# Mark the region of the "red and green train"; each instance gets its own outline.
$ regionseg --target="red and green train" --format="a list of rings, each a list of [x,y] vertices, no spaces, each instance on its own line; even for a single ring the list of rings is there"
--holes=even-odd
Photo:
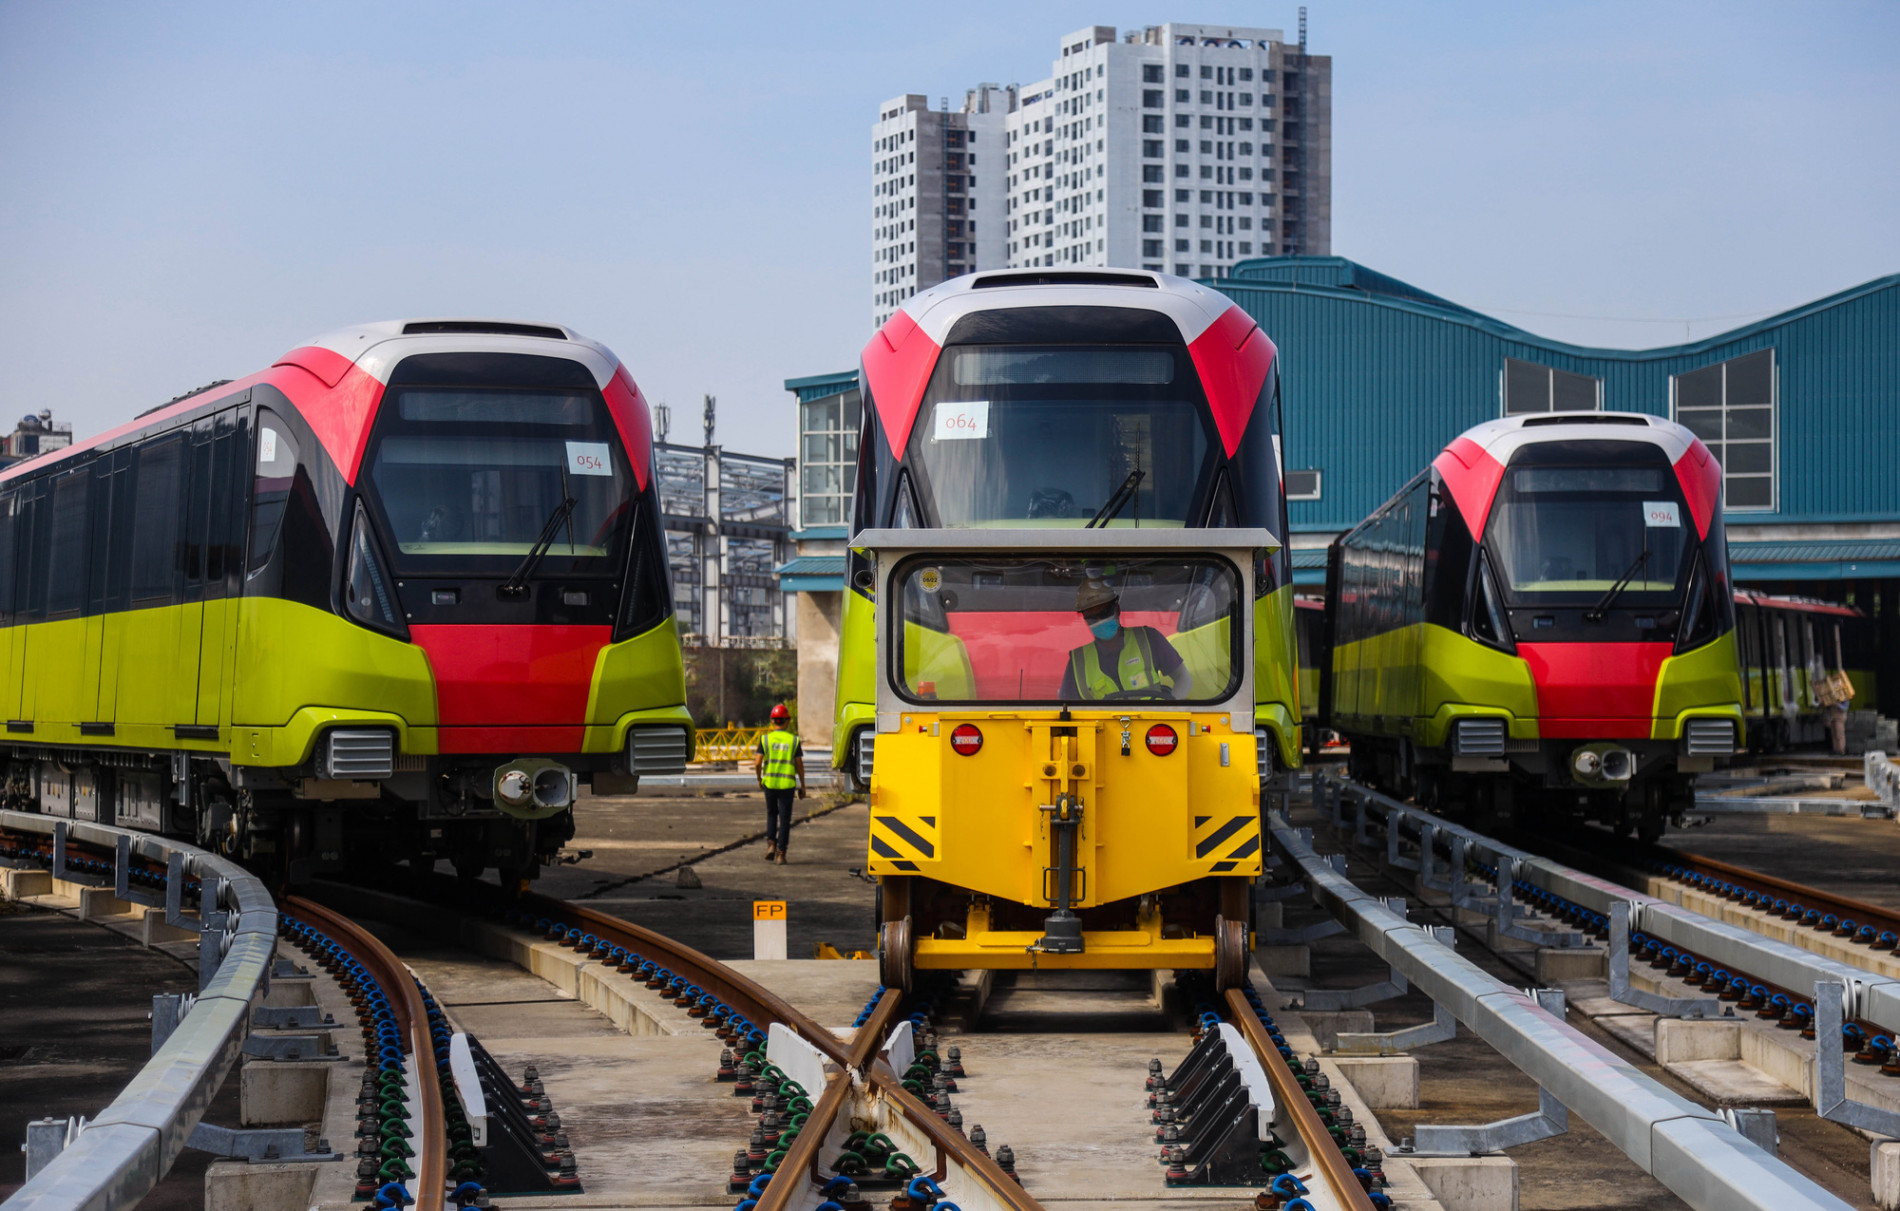
[[[1693,776],[1729,759],[1744,738],[1743,698],[1716,461],[1687,428],[1647,415],[1592,412],[1504,418],[1476,427],[1452,442],[1424,471],[1330,548],[1319,717],[1349,740],[1355,777],[1485,821],[1563,814],[1593,819],[1652,839],[1693,802]]]
[[[287,353],[266,370],[181,397],[97,438],[8,469],[0,478],[0,745],[10,806],[173,833],[298,874],[364,861],[450,859],[458,871],[528,878],[570,837],[576,788],[629,789],[641,774],[681,770],[692,745],[652,461],[648,404],[609,350],[561,326],[439,319],[371,324],[330,334]]]
[[[907,300],[863,350],[861,378],[866,402],[852,515],[853,528],[1081,528],[1148,529],[1255,527],[1286,534],[1279,369],[1275,345],[1247,313],[1215,290],[1155,272],[1042,270],[983,273],[954,279]],[[1289,555],[1276,548],[1255,572],[1255,723],[1264,774],[1299,765],[1301,746]],[[865,556],[852,552],[843,603],[832,762],[861,787],[868,785],[875,714],[874,577]],[[1024,684],[1020,697],[1050,696],[1056,687]],[[944,677],[968,676],[950,660]]]

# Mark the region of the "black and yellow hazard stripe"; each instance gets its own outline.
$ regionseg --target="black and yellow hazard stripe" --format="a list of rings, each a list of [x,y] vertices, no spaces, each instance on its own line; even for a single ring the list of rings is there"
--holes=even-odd
[[[1257,811],[1225,815],[1195,815],[1191,839],[1195,858],[1201,860],[1213,859],[1209,873],[1226,873],[1257,853],[1261,845],[1261,822]]]
[[[917,815],[873,814],[870,843],[873,855],[886,860],[899,870],[918,871],[917,861],[934,861],[938,855],[939,834],[936,815]]]

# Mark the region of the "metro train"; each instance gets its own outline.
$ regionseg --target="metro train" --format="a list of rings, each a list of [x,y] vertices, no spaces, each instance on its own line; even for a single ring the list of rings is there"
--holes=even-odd
[[[316,338],[256,374],[179,397],[105,434],[0,473],[0,694],[5,694],[8,805],[174,834],[295,876],[363,861],[447,858],[466,876],[494,867],[510,880],[530,879],[572,834],[576,787],[629,790],[641,774],[683,769],[693,742],[653,473],[649,408],[626,369],[606,347],[556,325],[429,319],[369,324]]]
[[[1216,291],[1156,272],[1044,270],[970,274],[921,293],[894,314],[863,352],[860,378],[865,398],[852,517],[852,528],[1157,528],[1262,527],[1285,536],[1280,382],[1272,344],[1244,311]],[[843,603],[831,762],[861,790],[867,788],[875,693],[873,576],[863,553],[851,553]],[[1294,674],[1290,560],[1277,548],[1260,571],[1254,683],[1257,723],[1272,740],[1271,758],[1279,769],[1299,765],[1301,706]],[[972,395],[988,396],[960,432],[938,406]],[[951,344],[982,347],[984,361],[940,357]]]
[[[1510,417],[1481,424],[1456,439],[1418,476],[1329,549],[1321,720],[1349,739],[1354,776],[1489,823],[1508,816],[1532,825],[1555,813],[1594,819],[1653,840],[1693,802],[1693,776],[1729,759],[1743,739],[1743,699],[1720,497],[1720,467],[1688,429],[1648,415],[1593,412]]]
[[[1734,593],[1748,748],[1762,753],[1827,743],[1822,703],[1815,689],[1834,670],[1844,671],[1854,689],[1854,707],[1872,709],[1877,700],[1873,656],[1874,638],[1871,620],[1858,608],[1829,602],[1740,590]]]
[[[1249,942],[1249,884],[1262,870],[1260,786],[1302,756],[1280,452],[1281,423],[1275,346],[1246,313],[1213,290],[1157,273],[1014,271],[960,277],[909,299],[865,348],[861,380],[866,400],[842,631],[834,759],[870,786],[867,870],[879,879],[879,952],[885,984],[909,987],[913,968],[1205,968],[1226,988],[1244,979]]]

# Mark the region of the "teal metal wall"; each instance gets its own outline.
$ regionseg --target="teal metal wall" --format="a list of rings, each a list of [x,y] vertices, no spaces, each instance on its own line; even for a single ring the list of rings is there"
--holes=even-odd
[[[1356,524],[1465,429],[1501,414],[1500,375],[1507,356],[1602,379],[1604,408],[1668,416],[1671,376],[1772,346],[1779,372],[1776,510],[1730,513],[1731,524],[1900,521],[1900,275],[1888,276],[1735,330],[1689,344],[1640,351],[1580,347],[1544,339],[1340,258],[1294,257],[1242,262],[1229,279],[1210,282],[1252,314],[1281,350],[1288,467],[1323,470],[1322,500],[1290,502],[1293,531],[1338,531]],[[1900,570],[1863,562],[1846,575],[1892,576]],[[1887,562],[1900,559],[1900,544],[1857,553]]]

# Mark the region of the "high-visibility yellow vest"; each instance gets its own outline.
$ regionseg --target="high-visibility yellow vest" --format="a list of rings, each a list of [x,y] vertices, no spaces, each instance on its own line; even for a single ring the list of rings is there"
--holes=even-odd
[[[1173,680],[1161,673],[1153,655],[1146,628],[1124,628],[1124,640],[1117,662],[1120,684],[1101,667],[1096,643],[1086,644],[1072,653],[1073,678],[1078,690],[1090,699],[1102,699],[1119,690],[1145,689],[1158,684],[1173,690]]]
[[[762,773],[763,786],[768,789],[788,789],[796,787],[797,779],[794,758],[799,746],[798,738],[790,731],[775,729],[766,734],[760,741],[765,758]]]

